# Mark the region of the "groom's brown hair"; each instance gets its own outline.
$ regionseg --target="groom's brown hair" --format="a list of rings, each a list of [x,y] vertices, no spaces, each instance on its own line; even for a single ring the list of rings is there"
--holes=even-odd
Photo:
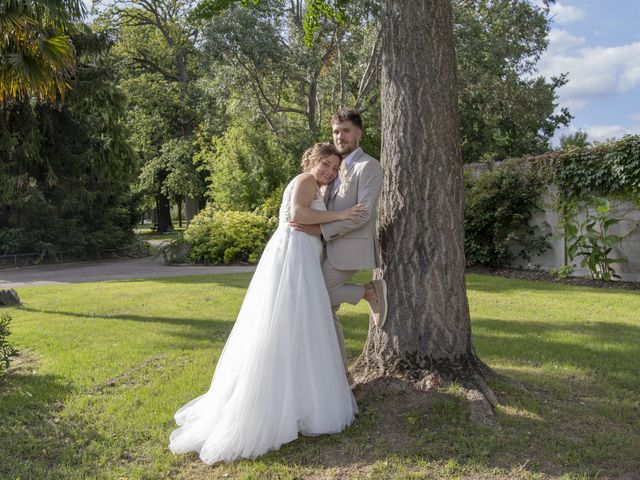
[[[331,124],[339,123],[345,121],[350,121],[357,127],[362,130],[362,119],[360,114],[358,110],[353,108],[344,108],[335,113],[331,118]]]

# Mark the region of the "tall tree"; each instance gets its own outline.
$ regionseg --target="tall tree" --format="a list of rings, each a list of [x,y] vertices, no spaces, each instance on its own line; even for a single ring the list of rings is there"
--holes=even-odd
[[[465,285],[465,261],[463,241],[463,173],[460,142],[451,0],[383,0],[382,5],[382,159],[384,177],[379,219],[382,266],[379,272],[389,283],[389,314],[383,330],[371,325],[364,350],[356,365],[356,378],[367,380],[387,376],[399,376],[426,389],[441,379],[459,378],[473,390],[482,392],[490,399],[494,398],[483,377],[483,365],[476,356],[472,345],[470,318]]]
[[[121,247],[133,238],[132,198],[130,189],[135,163],[134,156],[129,147],[123,121],[126,104],[121,92],[115,86],[113,68],[106,59],[110,43],[106,37],[93,34],[86,28],[79,27],[73,38],[78,54],[78,65],[74,77],[70,79],[71,88],[63,105],[53,106],[47,103],[36,103],[28,100],[14,101],[0,108],[0,253],[37,253],[42,256],[59,252],[75,256],[99,254],[105,250]]]
[[[171,155],[169,151],[178,141],[182,153],[192,150],[194,135],[200,120],[198,108],[191,108],[197,103],[200,91],[197,85],[198,75],[198,53],[195,47],[200,31],[188,18],[194,4],[192,0],[128,0],[113,2],[108,0],[103,2],[106,8],[102,15],[102,21],[108,24],[115,23],[119,37],[118,52],[129,67],[125,75],[138,85],[150,80],[154,85],[147,85],[157,92],[164,89],[166,93],[155,99],[146,99],[141,96],[130,96],[133,108],[142,108],[146,105],[165,102],[164,114],[171,112],[171,118],[157,118],[157,122],[172,124],[171,130],[165,130],[166,135],[161,136],[156,132],[148,132],[148,136],[154,139],[144,151],[139,150],[144,162],[143,183],[148,186],[152,178],[158,213],[158,231],[165,231],[172,228],[169,204],[170,197],[186,199],[188,222],[197,211],[202,189],[202,182],[197,181],[198,173],[192,160],[182,155]],[[157,112],[147,111],[143,116],[152,117]],[[180,193],[171,190],[175,187],[184,188]],[[175,182],[180,177],[184,182]],[[146,125],[147,131],[153,125]]]
[[[454,34],[458,67],[459,108],[461,116],[461,145],[464,162],[477,162],[485,159],[498,160],[546,151],[551,148],[550,140],[561,125],[567,125],[572,118],[566,107],[557,111],[556,90],[566,83],[566,76],[547,79],[536,74],[536,64],[548,44],[549,21],[547,9],[528,0],[476,0],[472,2],[464,0],[453,0]]]
[[[567,134],[561,135],[560,140],[560,149],[565,150],[576,148],[582,148],[590,146],[592,144],[588,139],[588,133],[583,131],[579,130],[571,134]]]
[[[214,19],[205,31],[205,44],[216,44],[215,51],[222,52],[226,64],[241,67],[232,69],[235,85],[249,86],[258,110],[274,130],[289,122],[296,117],[305,117],[310,130],[321,128],[322,118],[343,104],[366,109],[368,118],[378,119],[380,55],[378,35],[380,28],[380,2],[373,0],[327,1],[307,1],[305,37],[312,40],[312,48],[301,48],[302,28],[292,29],[300,17],[298,10],[301,3],[278,0],[262,0],[259,5],[245,9],[238,7],[228,8],[232,1],[203,0],[197,9],[218,14],[225,5],[228,10]],[[572,117],[566,108],[558,109],[556,91],[567,81],[564,76],[547,79],[536,74],[536,64],[548,44],[549,20],[547,2],[535,3],[530,0],[453,0],[454,35],[458,67],[459,108],[461,116],[461,146],[464,162],[472,162],[487,159],[501,159],[549,150],[551,139],[560,126],[568,124]],[[379,133],[373,132],[369,147],[379,147]]]

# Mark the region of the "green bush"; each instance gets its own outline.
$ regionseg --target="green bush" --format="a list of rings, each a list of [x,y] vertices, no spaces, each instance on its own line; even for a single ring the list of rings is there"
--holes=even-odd
[[[9,367],[11,357],[17,355],[17,353],[15,349],[9,345],[7,338],[11,333],[9,329],[11,318],[8,314],[2,313],[0,316],[0,376],[2,376]]]
[[[467,178],[465,185],[465,237],[464,241],[467,265],[481,264],[492,266],[508,265],[514,258],[518,257],[528,260],[533,253],[541,253],[548,248],[548,234],[543,234],[539,228],[530,226],[530,219],[535,212],[540,210],[538,203],[542,188],[539,178],[528,170],[518,167],[518,163],[508,161],[474,179]]]
[[[211,206],[209,206],[194,218],[185,233],[184,238],[192,247],[188,255],[189,260],[198,263],[221,264],[228,264],[238,262],[257,262],[268,240],[272,230],[267,219],[260,215],[251,212],[231,211],[217,211]]]

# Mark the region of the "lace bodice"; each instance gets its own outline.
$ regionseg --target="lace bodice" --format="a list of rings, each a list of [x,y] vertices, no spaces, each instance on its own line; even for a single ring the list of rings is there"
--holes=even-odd
[[[299,177],[298,175],[285,188],[279,212],[279,224],[288,223],[291,219],[291,209],[292,197],[295,184]],[[323,200],[320,198],[315,198],[310,205],[310,207],[316,210],[326,211],[326,207]]]

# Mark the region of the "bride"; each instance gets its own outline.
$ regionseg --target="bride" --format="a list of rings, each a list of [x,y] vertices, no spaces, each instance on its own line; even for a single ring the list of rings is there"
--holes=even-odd
[[[285,189],[279,215],[279,226],[267,244],[248,289],[234,326],[223,349],[208,391],[180,408],[174,416],[179,427],[171,433],[169,448],[177,454],[196,450],[204,462],[211,464],[222,461],[230,462],[240,458],[254,458],[297,438],[299,432],[305,435],[317,435],[339,432],[353,422],[357,407],[348,383],[333,323],[330,302],[320,267],[322,246],[320,238],[296,231],[289,225],[289,221],[305,224],[315,224],[341,220],[351,220],[357,223],[366,212],[362,204],[337,212],[326,211],[319,187],[330,184],[339,173],[340,157],[333,144],[319,143],[307,150],[302,159],[303,173],[293,179]]]

